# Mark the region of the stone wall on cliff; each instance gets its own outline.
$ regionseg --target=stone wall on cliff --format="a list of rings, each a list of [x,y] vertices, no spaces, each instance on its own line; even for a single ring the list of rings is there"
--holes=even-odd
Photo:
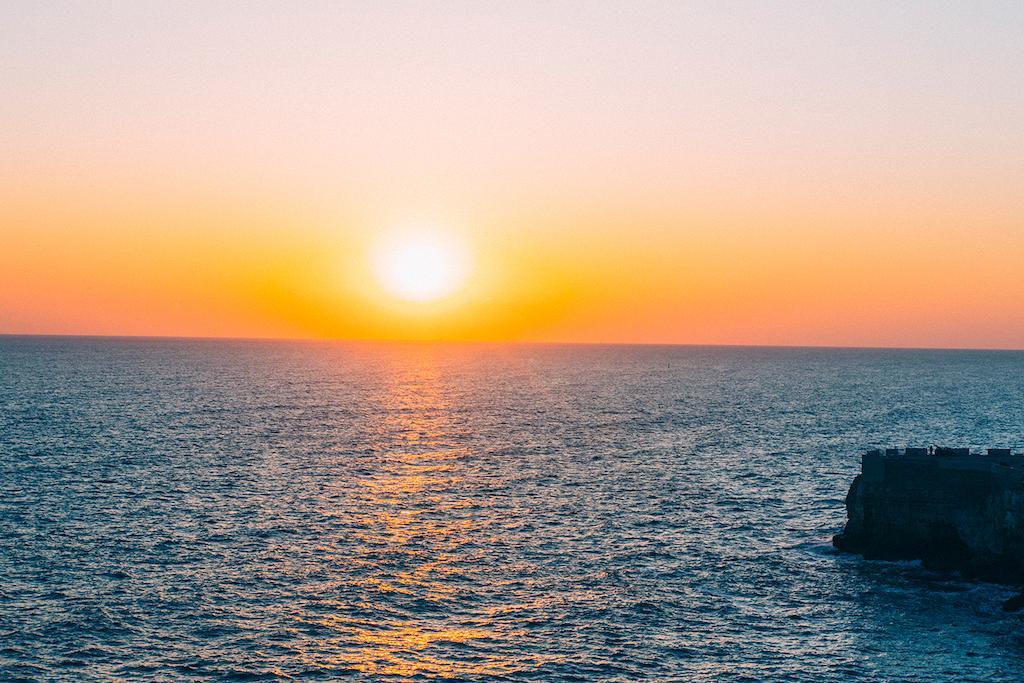
[[[998,460],[985,456],[970,456],[963,458],[886,456],[871,452],[865,455],[861,474],[854,479],[846,498],[848,520],[843,532],[834,537],[834,545],[841,550],[863,554],[868,559],[920,559],[929,567],[958,570],[969,576],[1014,583],[1024,582],[1024,469],[1014,461]]]

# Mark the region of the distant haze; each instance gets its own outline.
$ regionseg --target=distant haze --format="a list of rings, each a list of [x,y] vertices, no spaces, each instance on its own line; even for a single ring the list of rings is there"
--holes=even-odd
[[[285,3],[5,3],[0,13],[0,309],[0,333],[310,337],[1024,348],[1024,4],[920,2],[325,3]],[[427,304],[393,300],[373,284],[368,255],[383,231],[423,222],[443,227],[473,254],[473,275],[456,295]]]

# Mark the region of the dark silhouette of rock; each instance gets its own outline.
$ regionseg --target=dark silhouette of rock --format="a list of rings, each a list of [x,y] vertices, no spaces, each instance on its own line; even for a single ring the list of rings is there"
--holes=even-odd
[[[966,576],[1018,584],[1024,583],[1024,457],[996,450],[997,455],[971,455],[964,449],[935,448],[931,456],[926,449],[912,449],[909,453],[871,451],[863,455],[861,474],[854,479],[846,498],[848,518],[844,531],[834,537],[833,544],[840,550],[861,554],[870,559],[920,559],[927,567],[960,571]]]

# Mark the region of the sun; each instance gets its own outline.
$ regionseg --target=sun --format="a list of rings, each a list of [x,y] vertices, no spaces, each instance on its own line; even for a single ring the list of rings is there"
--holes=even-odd
[[[380,238],[373,246],[371,255],[373,271],[381,286],[392,295],[405,301],[424,302],[437,300],[452,295],[465,283],[470,271],[470,259],[466,246],[449,233],[438,230],[417,230],[391,233]]]

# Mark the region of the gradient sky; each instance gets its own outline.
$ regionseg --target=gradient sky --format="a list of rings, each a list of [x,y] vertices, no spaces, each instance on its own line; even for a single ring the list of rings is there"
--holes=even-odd
[[[0,333],[478,339],[560,341],[988,347],[1024,346],[1024,3],[725,2],[425,3],[4,3],[0,13]],[[367,254],[377,236],[400,225],[442,225],[475,253],[473,277],[455,297],[424,305],[393,300],[373,284]]]

